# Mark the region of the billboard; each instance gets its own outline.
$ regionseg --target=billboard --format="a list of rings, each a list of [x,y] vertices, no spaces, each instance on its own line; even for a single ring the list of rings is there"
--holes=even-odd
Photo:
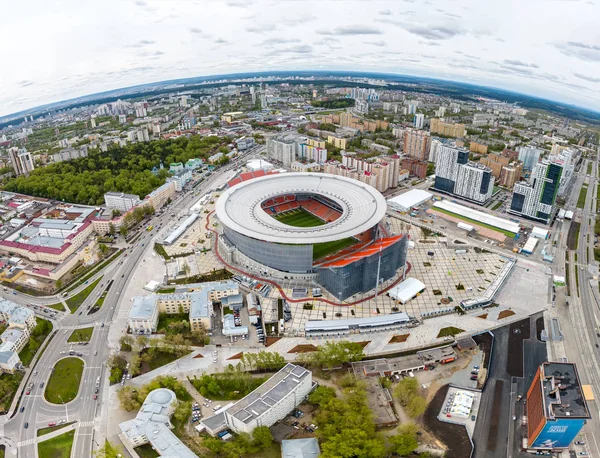
[[[539,434],[529,446],[533,448],[553,449],[560,448],[567,448],[577,435],[585,423],[585,419],[569,418],[561,418],[554,421],[547,421]]]

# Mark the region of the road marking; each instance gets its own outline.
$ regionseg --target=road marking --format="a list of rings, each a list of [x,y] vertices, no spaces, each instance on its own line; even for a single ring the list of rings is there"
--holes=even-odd
[[[25,441],[21,441],[17,443],[18,448],[19,447],[23,447],[34,444],[37,442],[37,438],[33,438]]]

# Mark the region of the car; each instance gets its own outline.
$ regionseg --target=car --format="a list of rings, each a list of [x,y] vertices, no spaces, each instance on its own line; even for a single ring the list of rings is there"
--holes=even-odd
[[[476,417],[477,416],[473,415],[471,417],[471,421],[475,421]]]
[[[513,415],[512,418],[513,421],[516,421],[517,418],[516,415]]]
[[[581,456],[588,456],[588,453],[586,452],[579,452],[578,455]]]
[[[583,441],[575,441],[575,445],[585,445],[585,442]]]
[[[98,395],[96,394],[93,395],[93,400],[97,400]]]
[[[213,359],[213,363],[217,363],[217,359]]]
[[[43,382],[42,382],[39,387],[42,388],[43,388],[45,383]]]
[[[94,356],[96,356],[98,352],[97,349],[94,353]]]
[[[470,380],[477,380],[478,378],[478,376],[476,375],[471,375],[470,378]]]
[[[22,406],[19,411],[20,413],[24,412],[25,408],[25,407]]]
[[[25,422],[24,427],[26,430],[28,428],[29,424],[28,422]]]
[[[26,391],[26,395],[30,395],[31,391],[27,390],[29,391]]]
[[[56,426],[56,422],[49,422],[48,425],[48,427],[51,427]]]

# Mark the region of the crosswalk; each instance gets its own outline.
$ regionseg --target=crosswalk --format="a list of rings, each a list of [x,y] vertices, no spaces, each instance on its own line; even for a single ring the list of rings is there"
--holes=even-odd
[[[37,438],[33,438],[25,441],[21,441],[17,443],[18,447],[23,447],[29,445],[35,444],[37,440]]]
[[[27,440],[18,442],[17,445],[19,447],[24,447],[29,445],[36,444],[38,439],[36,438],[32,438]],[[95,425],[95,423],[92,419],[91,421],[79,422],[76,423],[72,426],[82,428],[88,427],[91,427]],[[67,425],[64,426],[67,427]]]

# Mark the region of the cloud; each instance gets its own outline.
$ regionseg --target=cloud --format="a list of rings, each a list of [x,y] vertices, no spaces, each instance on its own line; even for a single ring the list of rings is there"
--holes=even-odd
[[[21,80],[23,81],[18,81],[17,84],[21,87],[25,87],[30,86],[34,84],[32,81],[26,80]]]
[[[509,59],[504,59],[502,63],[512,66],[522,67],[539,68],[539,65],[538,65],[534,63],[526,63],[519,60]]]
[[[420,36],[428,40],[443,40],[450,39],[458,35],[464,34],[463,30],[457,27],[453,27],[449,25],[445,26],[415,26],[407,24],[404,28],[409,32],[416,35]]]
[[[228,6],[235,7],[246,8],[252,5],[253,3],[252,1],[246,0],[231,0],[226,2],[227,7]]]
[[[280,22],[283,24],[291,27],[311,22],[316,20],[317,18],[315,16],[308,14],[303,14],[305,15],[300,15],[295,17],[280,19],[279,23]]]
[[[381,40],[379,41],[366,41],[365,44],[368,44],[380,47],[382,47],[386,46],[386,42],[385,42]]]
[[[142,6],[147,6],[147,3],[145,1],[141,0],[137,0],[133,3],[135,3],[135,5]]]
[[[262,34],[278,30],[277,26],[273,25],[255,25],[246,28],[246,31],[250,33]]]
[[[140,40],[137,42],[128,46],[128,47],[133,48],[139,48],[155,44],[156,42],[152,40],[142,39],[144,40]]]
[[[354,35],[378,35],[383,33],[380,30],[374,27],[363,25],[350,25],[346,26],[337,27],[331,30],[325,29],[317,30],[317,34],[324,35],[351,36]]]
[[[214,43],[217,44],[227,44],[230,42],[226,40],[221,38],[218,38],[214,40]]]
[[[428,46],[441,46],[440,43],[433,41],[419,41],[419,43]]]
[[[590,45],[585,43],[569,41],[569,42],[562,44],[555,45],[560,51],[560,52],[566,56],[573,57],[586,61],[592,60],[593,61],[600,62],[600,46],[596,45]]]
[[[275,49],[265,54],[271,56],[279,55],[284,54],[308,54],[313,51],[313,47],[309,45],[300,45],[288,47],[283,48]]]
[[[195,34],[204,35],[204,33],[201,29],[194,27],[189,29],[191,33]]]
[[[386,9],[378,12],[379,15],[388,16],[389,16],[393,15],[392,11],[388,9]]]
[[[591,76],[579,73],[574,73],[573,75],[578,78],[587,81],[595,83],[600,83],[600,77]]]

